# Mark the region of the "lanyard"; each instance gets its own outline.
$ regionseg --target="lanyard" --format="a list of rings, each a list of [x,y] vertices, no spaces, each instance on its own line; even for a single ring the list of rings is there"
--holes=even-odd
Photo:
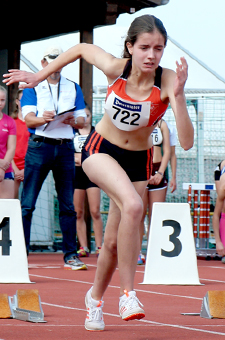
[[[51,96],[54,107],[56,114],[58,114],[58,104],[60,92],[60,84],[61,76],[60,79],[58,83],[57,92],[57,107],[55,104],[53,96],[51,87],[49,83],[48,84],[49,89]]]

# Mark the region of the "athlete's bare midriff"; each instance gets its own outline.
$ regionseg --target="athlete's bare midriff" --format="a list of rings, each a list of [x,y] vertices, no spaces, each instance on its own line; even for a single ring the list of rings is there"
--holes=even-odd
[[[154,126],[147,127],[138,129],[134,131],[124,131],[117,128],[112,122],[110,118],[106,112],[100,122],[96,125],[95,129],[100,135],[111,143],[118,146],[123,149],[135,151],[146,150],[150,149],[152,146],[152,140],[151,133],[154,129]]]

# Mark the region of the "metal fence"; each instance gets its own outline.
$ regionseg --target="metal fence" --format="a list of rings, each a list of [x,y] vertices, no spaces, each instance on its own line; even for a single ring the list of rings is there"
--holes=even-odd
[[[166,202],[187,202],[187,191],[183,190],[183,183],[187,183],[191,182],[210,183],[214,183],[214,170],[216,166],[221,160],[225,158],[225,91],[208,91],[196,92],[189,90],[186,93],[188,111],[193,124],[195,133],[194,146],[188,151],[184,151],[180,146],[179,141],[176,147],[177,165],[177,189],[173,194],[168,187]],[[50,195],[54,195],[53,200],[54,211],[51,223],[46,223],[44,220],[46,216],[39,216],[40,226],[37,228],[37,217],[36,220],[35,233],[32,231],[32,245],[41,244],[41,236],[37,234],[52,235],[51,241],[54,247],[60,242],[60,233],[58,221],[58,207],[54,188],[47,186]],[[95,94],[93,100],[93,125],[96,125],[104,113],[105,92],[101,94]],[[106,194],[102,192],[101,207],[103,221],[104,227],[106,223],[109,204],[109,200]],[[170,123],[175,126],[175,122],[174,115],[170,107],[169,107],[164,117]],[[215,205],[216,193],[212,191],[210,195],[211,211],[213,211],[213,206]],[[52,228],[51,232],[46,232],[45,228]],[[169,165],[169,178],[171,178],[171,170]],[[38,214],[42,214],[40,208]]]

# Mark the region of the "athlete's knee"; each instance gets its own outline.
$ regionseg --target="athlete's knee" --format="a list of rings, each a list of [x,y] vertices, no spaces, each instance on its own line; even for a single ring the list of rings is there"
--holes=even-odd
[[[95,207],[97,208],[92,208],[90,211],[91,217],[95,220],[99,220],[101,218],[101,214],[99,208],[100,207]]]
[[[126,203],[125,203],[123,208],[123,212],[133,218],[136,218],[141,219],[141,218],[143,214],[143,202],[141,198],[141,197],[137,196],[139,197],[130,198],[130,199],[128,198]]]
[[[113,255],[117,256],[117,239],[115,239],[112,237],[104,237],[104,246],[107,251],[111,253],[111,255]]]
[[[77,209],[75,208],[77,219],[78,220],[83,219],[84,215],[84,211],[81,209]]]

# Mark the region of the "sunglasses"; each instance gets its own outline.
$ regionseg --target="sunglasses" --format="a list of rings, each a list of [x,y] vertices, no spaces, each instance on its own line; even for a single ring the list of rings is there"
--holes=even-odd
[[[54,59],[55,59],[59,56],[57,55],[53,55],[49,54],[49,55],[44,56],[44,58],[49,57],[47,58]]]

